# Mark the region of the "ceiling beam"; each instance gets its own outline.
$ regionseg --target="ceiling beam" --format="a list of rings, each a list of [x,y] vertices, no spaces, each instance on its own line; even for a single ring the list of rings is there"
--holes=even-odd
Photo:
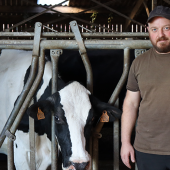
[[[157,5],[157,0],[152,0],[152,11]]]
[[[3,13],[40,13],[44,11],[44,8],[43,8],[39,6],[0,6],[0,12]],[[73,7],[63,6],[58,6],[52,9],[59,11],[57,12],[65,13],[78,13],[83,11],[87,9],[83,8]],[[89,13],[98,12],[96,11],[101,12],[106,12],[106,10],[91,10],[89,11],[84,12],[87,13]],[[56,13],[56,12],[50,11],[45,12],[48,13]]]
[[[147,5],[146,0],[144,0],[143,3],[144,4],[147,15],[149,18],[149,13],[150,13]]]
[[[133,19],[141,6],[144,0],[138,0],[135,6],[132,10],[131,15],[130,13],[129,18]],[[126,30],[130,24],[131,22],[132,21],[127,19],[125,25],[124,30]]]

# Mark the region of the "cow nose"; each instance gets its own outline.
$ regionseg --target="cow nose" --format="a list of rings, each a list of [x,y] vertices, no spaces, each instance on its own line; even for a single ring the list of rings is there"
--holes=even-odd
[[[89,162],[75,163],[72,162],[73,167],[74,165],[75,170],[88,170],[88,169],[90,165],[90,163]],[[71,170],[72,170],[72,169],[71,168]]]

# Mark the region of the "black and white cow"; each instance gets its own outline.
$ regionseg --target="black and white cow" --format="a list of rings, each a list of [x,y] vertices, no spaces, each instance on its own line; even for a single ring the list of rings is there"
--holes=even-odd
[[[51,61],[46,61],[43,78],[34,97],[34,103],[31,107],[27,109],[27,115],[25,113],[16,133],[16,139],[14,143],[14,159],[16,170],[29,170],[30,155],[29,140],[28,130],[29,132],[28,115],[35,119],[35,126],[36,164],[36,168],[40,170],[46,170],[51,163],[51,112],[54,112],[56,125],[55,133],[58,141],[62,156],[62,166],[63,170],[89,170],[91,165],[91,159],[88,150],[88,143],[93,123],[96,117],[100,117],[105,109],[109,117],[109,121],[113,121],[121,116],[121,111],[118,109],[106,103],[100,101],[96,98],[83,86],[78,82],[75,81],[65,84],[59,78],[60,90],[52,95],[51,96],[51,79],[52,75],[51,66]],[[21,92],[29,74],[30,66],[32,55],[32,51],[14,50],[2,50],[0,58],[0,106],[1,110],[0,115],[0,131],[1,131],[17,99]],[[6,140],[0,149],[0,153],[7,154],[7,142]],[[37,112],[43,113],[43,119],[38,120]]]

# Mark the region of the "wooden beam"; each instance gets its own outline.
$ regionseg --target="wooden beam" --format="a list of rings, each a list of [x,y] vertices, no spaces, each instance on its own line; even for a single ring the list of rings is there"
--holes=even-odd
[[[146,0],[144,0],[143,3],[144,4],[147,15],[149,18],[149,13],[150,13],[147,5]]]
[[[164,1],[170,5],[170,0],[164,0]]]
[[[135,6],[132,10],[131,14],[128,16],[132,19],[133,19],[140,7],[144,0],[138,0]],[[127,29],[131,22],[131,20],[126,20],[125,26],[124,29],[125,31]]]
[[[39,6],[0,6],[0,12],[3,13],[40,13],[45,10],[45,9]],[[52,9],[59,11],[57,12],[66,13],[78,13],[83,11],[87,9],[83,8],[73,7],[63,6],[58,6]],[[100,10],[91,10],[86,12],[86,13],[101,12],[106,12],[106,10],[102,10],[104,9]],[[50,11],[45,12],[48,13],[54,13],[56,12]]]
[[[157,0],[152,0],[152,11],[157,5]]]

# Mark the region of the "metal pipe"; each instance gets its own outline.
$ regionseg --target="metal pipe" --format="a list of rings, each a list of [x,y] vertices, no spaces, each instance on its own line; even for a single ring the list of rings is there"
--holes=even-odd
[[[38,57],[35,57],[35,55],[32,59],[30,74],[30,75],[26,84],[24,87],[22,92],[21,93],[21,94],[16,102],[15,106],[12,111],[2,131],[0,137],[0,147],[1,147],[4,140],[6,136],[5,135],[6,130],[9,130],[11,127],[16,117],[18,112],[19,112],[19,110],[25,99],[29,91],[29,90],[31,87],[35,78],[38,62]]]
[[[84,38],[104,38],[121,37],[149,37],[149,33],[147,32],[116,32],[104,32],[106,33],[101,32],[97,33],[93,32],[95,33],[81,33],[81,36]],[[74,33],[70,32],[58,32],[57,34],[53,32],[45,32],[41,33],[41,38],[52,37],[56,38],[60,38],[64,37],[65,38],[74,38]],[[30,37],[34,37],[35,33],[33,32],[0,32],[0,37]]]
[[[26,110],[28,106],[29,105],[32,98],[35,92],[36,91],[39,84],[42,78],[44,70],[45,56],[45,51],[44,49],[40,49],[39,65],[38,72],[37,76],[28,94],[19,112],[16,118],[14,123],[13,124],[11,128],[11,133],[15,134],[13,133],[15,133],[18,126],[22,118],[22,117]]]
[[[9,139],[8,140],[8,145],[7,143],[8,149],[8,157],[7,158],[8,170],[14,170],[14,159],[13,146],[13,141]]]
[[[113,93],[111,97],[112,98],[110,98],[108,103],[112,104],[113,105],[116,101],[121,90],[125,82],[128,75],[128,73],[130,65],[130,50],[129,48],[125,48],[124,51],[124,64],[123,73]]]
[[[93,146],[92,144],[93,148],[93,152],[92,157],[93,157],[92,161],[93,169],[91,170],[98,170],[98,140],[97,135],[94,134],[93,139],[93,144],[92,142]]]
[[[120,80],[117,85],[110,99],[109,98],[109,103],[113,105],[116,101],[127,78],[129,69],[130,67],[130,50],[129,48],[125,48],[124,51],[124,64],[123,73]],[[114,170],[119,170],[119,120],[116,120],[114,123]]]
[[[55,170],[57,169],[58,159],[58,144],[56,140],[55,129],[55,119],[54,114],[52,111],[51,120],[52,121],[51,128],[51,141],[52,139],[51,144],[51,160],[52,162],[51,169]],[[50,50],[51,59],[52,63],[52,94],[56,92],[57,92],[57,87],[58,71],[58,63],[59,57],[62,52],[62,50]]]
[[[148,49],[152,47],[150,40],[84,40],[86,49],[90,50],[99,49],[123,49],[127,47],[127,48],[134,49]],[[44,49],[57,49],[57,48],[61,49],[78,50],[78,45],[77,45],[75,40],[42,40],[40,44],[40,47]],[[25,42],[25,46],[23,43],[17,42],[14,40],[10,40],[10,45],[6,44],[8,43],[8,40],[4,40],[4,44],[3,42],[2,44],[0,40],[0,49],[22,49],[22,48],[30,50],[33,49],[33,45],[27,45],[28,42],[26,42],[31,40],[22,40]],[[22,47],[20,46],[22,43]]]
[[[114,170],[119,170],[119,120],[115,120],[113,123],[113,149],[114,147],[113,152],[113,164]],[[117,107],[119,107],[119,99],[117,99],[115,105]]]

